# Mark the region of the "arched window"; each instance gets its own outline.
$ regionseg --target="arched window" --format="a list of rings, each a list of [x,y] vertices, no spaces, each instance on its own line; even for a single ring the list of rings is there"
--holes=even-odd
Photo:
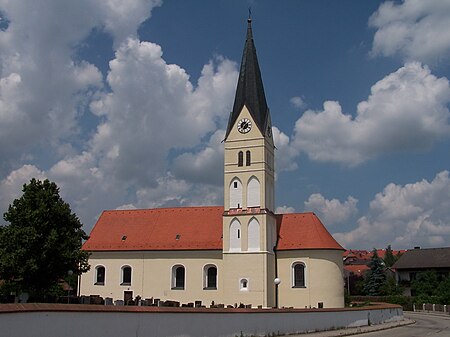
[[[95,269],[95,285],[104,285],[105,283],[105,267],[103,266],[97,266]]]
[[[249,223],[248,228],[248,250],[251,251],[259,251],[260,249],[260,226],[258,221],[256,218],[252,218]]]
[[[238,165],[239,167],[243,166],[243,151],[239,151],[238,156]]]
[[[213,290],[217,289],[217,267],[214,265],[206,265],[204,268],[204,290]]]
[[[230,208],[242,208],[242,185],[241,181],[237,178],[235,178],[231,181],[230,188]]]
[[[251,153],[250,151],[246,151],[246,166],[250,166],[251,164]]]
[[[292,268],[293,270],[293,287],[304,287],[306,286],[305,279],[305,266],[303,263],[299,262],[298,263],[294,263]]]
[[[230,245],[229,250],[232,251],[240,251],[241,249],[241,226],[240,222],[236,219],[232,219],[234,220],[231,222],[229,234],[230,236],[230,242],[229,240]]]
[[[240,279],[239,286],[240,290],[243,291],[248,291],[249,284],[248,279],[244,278],[242,279]]]
[[[122,267],[122,280],[121,285],[131,285],[132,279],[132,268],[129,266],[126,266]]]
[[[177,290],[184,290],[185,288],[185,267],[181,265],[176,265],[172,267],[172,289]]]
[[[250,178],[250,179],[247,186],[247,207],[259,207],[260,205],[260,184],[259,180],[255,177],[254,176]]]

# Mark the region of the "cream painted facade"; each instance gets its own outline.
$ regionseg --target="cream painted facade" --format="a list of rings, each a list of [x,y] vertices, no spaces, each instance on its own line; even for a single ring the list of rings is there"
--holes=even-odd
[[[209,305],[213,300],[217,303],[224,303],[217,301],[223,298],[222,292],[224,286],[221,273],[223,264],[221,251],[143,251],[139,252],[93,252],[89,260],[91,267],[90,271],[83,275],[81,282],[81,295],[99,295],[105,298],[109,297],[115,299],[124,300],[124,291],[132,291],[133,298],[139,296],[144,299],[151,298],[165,300],[175,300],[184,303],[200,300]],[[218,271],[217,280],[217,290],[205,290],[204,275],[204,266],[216,265]],[[185,286],[183,290],[174,290],[172,267],[180,265],[185,267]],[[131,284],[122,286],[122,269],[125,265],[132,267]],[[105,269],[105,277],[104,284],[96,284],[96,269],[102,265]]]
[[[277,253],[277,258],[278,276],[282,281],[278,287],[279,305],[284,307],[305,308],[318,308],[322,302],[324,308],[338,308],[344,306],[344,292],[342,251],[334,250],[293,250],[291,251],[281,251]],[[298,263],[305,264],[305,287],[295,287],[294,284],[293,266]]]
[[[256,307],[293,307],[298,308],[323,306],[327,308],[344,306],[342,248],[334,240],[331,246],[317,244],[317,249],[301,249],[304,244],[301,237],[292,240],[296,246],[282,250],[276,249],[281,239],[278,235],[279,227],[284,224],[275,213],[275,172],[274,161],[275,151],[270,114],[266,103],[249,21],[247,37],[235,101],[224,142],[224,203],[222,219],[222,249],[210,250],[196,246],[188,250],[172,250],[156,248],[142,251],[121,249],[103,250],[99,248],[91,252],[90,262],[91,270],[82,276],[80,291],[82,295],[98,295],[115,299],[123,299],[132,292],[132,297],[151,298],[163,300],[174,300],[183,303],[202,301],[204,305],[217,304],[233,305],[242,303]],[[131,268],[131,281],[124,284],[124,268]],[[282,282],[277,286],[273,281],[277,278]],[[123,243],[128,245],[127,237],[123,235]],[[310,246],[315,243],[305,242]],[[180,219],[181,226],[184,219]]]

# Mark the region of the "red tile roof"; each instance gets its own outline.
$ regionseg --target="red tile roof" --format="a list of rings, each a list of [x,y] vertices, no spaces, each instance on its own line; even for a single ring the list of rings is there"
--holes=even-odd
[[[104,211],[91,232],[90,237],[83,246],[83,250],[97,251],[178,250],[222,250],[222,225],[223,207],[181,207],[177,208],[145,209],[141,210],[116,210]],[[343,249],[328,232],[314,213],[302,213],[300,214],[287,214],[277,215],[279,234],[278,250],[311,249]]]
[[[299,213],[283,214],[277,215],[279,230],[279,239],[277,247],[277,250],[313,249],[330,249],[345,250],[332,236],[314,213],[310,212],[311,213]]]

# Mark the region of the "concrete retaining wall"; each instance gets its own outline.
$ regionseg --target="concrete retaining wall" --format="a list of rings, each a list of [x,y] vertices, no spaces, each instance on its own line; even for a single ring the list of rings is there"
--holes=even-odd
[[[198,336],[219,337],[252,336],[263,336],[271,334],[284,334],[362,326],[402,320],[404,315],[401,307],[393,305],[378,305],[373,307],[344,309],[318,309],[314,310],[300,309],[259,310],[255,309],[207,309],[140,307],[122,307],[89,305],[18,304],[14,305],[0,305],[0,336],[17,337],[81,337],[104,337],[129,337]]]

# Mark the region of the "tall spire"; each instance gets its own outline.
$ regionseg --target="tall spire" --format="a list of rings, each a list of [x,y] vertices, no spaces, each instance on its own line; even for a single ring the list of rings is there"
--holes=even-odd
[[[261,75],[257,58],[256,49],[254,44],[251,24],[252,20],[249,13],[247,32],[246,40],[243,53],[233,109],[230,115],[225,139],[227,138],[244,105],[246,106],[255,122],[262,134],[265,134],[266,125],[269,113],[264,91]]]

